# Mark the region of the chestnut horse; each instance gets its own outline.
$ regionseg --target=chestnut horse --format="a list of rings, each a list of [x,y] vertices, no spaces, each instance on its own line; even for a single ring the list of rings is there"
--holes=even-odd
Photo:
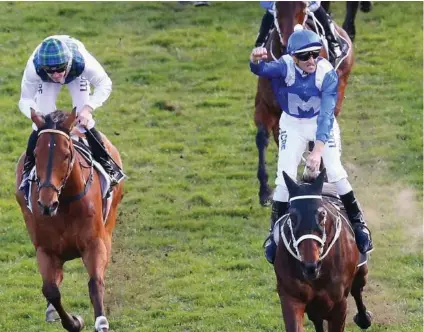
[[[35,248],[38,265],[42,280],[42,292],[47,300],[46,321],[60,320],[64,329],[73,332],[81,331],[84,326],[82,318],[68,314],[63,307],[59,290],[63,277],[63,264],[67,261],[81,257],[89,275],[88,289],[95,316],[95,331],[110,331],[103,302],[104,296],[104,274],[110,258],[112,234],[116,222],[117,208],[123,196],[123,186],[122,182],[113,188],[111,205],[107,219],[103,220],[101,187],[99,175],[92,165],[77,152],[70,134],[76,119],[75,107],[71,113],[57,111],[44,117],[31,110],[31,118],[38,128],[38,139],[35,151],[36,177],[29,196],[30,211],[23,192],[19,190],[22,174],[25,152],[19,159],[16,171],[16,198],[21,208],[29,234]],[[104,137],[105,146],[118,164],[122,167],[122,163],[117,149]]]
[[[269,205],[272,200],[272,191],[268,184],[268,174],[266,168],[266,149],[269,143],[269,134],[271,130],[275,141],[278,146],[279,124],[279,120],[282,112],[272,90],[271,84],[271,80],[260,76],[258,79],[257,91],[255,99],[255,107],[254,120],[257,128],[256,143],[258,150],[258,170],[257,175],[259,182],[259,199],[261,206]],[[285,52],[289,36],[293,33],[294,25],[305,23],[306,7],[305,2],[297,1],[277,1],[275,6],[276,12],[276,27],[269,38],[265,46],[268,51],[268,61],[275,59],[279,59]],[[340,115],[348,78],[353,67],[354,59],[352,47],[352,43],[344,30],[335,24],[338,34],[346,40],[346,45],[351,46],[343,60],[338,66],[336,70],[339,78],[338,97],[335,109],[335,116]],[[322,47],[321,56],[328,58],[325,48]],[[278,84],[277,81],[272,84]]]
[[[347,312],[347,296],[351,293],[355,300],[358,312],[354,318],[355,323],[362,329],[368,328],[371,324],[371,313],[367,311],[362,298],[362,291],[366,283],[368,270],[366,263],[359,264],[360,255],[355,242],[354,234],[341,203],[336,197],[325,196],[322,192],[325,174],[325,168],[312,183],[302,183],[298,185],[285,172],[283,175],[289,191],[290,207],[288,213],[279,220],[274,235],[274,239],[279,239],[274,267],[277,281],[277,289],[280,299],[286,331],[291,332],[303,332],[303,320],[305,311],[313,323],[317,332],[324,332],[323,321],[328,321],[328,332],[344,332],[345,321]]]

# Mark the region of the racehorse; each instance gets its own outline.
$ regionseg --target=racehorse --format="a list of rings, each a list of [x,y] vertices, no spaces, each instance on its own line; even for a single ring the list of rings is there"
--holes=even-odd
[[[279,220],[274,232],[274,239],[279,239],[274,267],[277,281],[277,289],[280,299],[286,331],[291,332],[303,332],[303,320],[305,311],[313,323],[317,332],[324,332],[323,321],[328,321],[328,332],[344,332],[345,321],[347,312],[347,296],[351,293],[355,300],[358,312],[354,318],[355,323],[362,329],[367,329],[371,324],[371,313],[367,311],[362,298],[362,292],[367,280],[368,269],[366,263],[359,264],[360,254],[356,246],[354,235],[340,201],[334,196],[324,196],[323,189],[325,173],[325,168],[312,183],[302,183],[298,185],[285,172],[283,175],[288,188],[290,204],[289,212]]]
[[[63,328],[68,331],[77,332],[82,330],[84,323],[81,317],[68,314],[63,307],[59,290],[63,277],[63,264],[67,261],[81,257],[89,275],[88,287],[95,318],[95,331],[109,332],[109,324],[105,315],[104,300],[104,274],[110,258],[112,234],[116,221],[117,209],[123,195],[123,182],[113,188],[109,212],[106,218],[103,214],[100,177],[92,164],[77,151],[70,134],[76,119],[75,107],[71,113],[56,111],[44,117],[31,110],[31,118],[38,128],[38,139],[34,153],[35,157],[35,179],[28,196],[28,205],[23,192],[18,189],[21,182],[25,152],[19,159],[16,171],[16,198],[22,211],[31,240],[35,248],[37,261],[42,279],[42,292],[47,300],[46,321],[53,321],[60,318]],[[122,167],[122,163],[117,149],[104,137],[105,146],[117,163]]]
[[[282,112],[274,95],[271,85],[271,80],[259,76],[258,80],[257,91],[255,99],[255,107],[254,120],[257,128],[256,143],[258,150],[258,170],[257,175],[259,182],[259,198],[260,204],[264,206],[269,205],[272,199],[272,191],[268,184],[268,174],[266,168],[266,159],[265,157],[266,149],[269,143],[269,134],[271,130],[275,141],[278,146],[279,124],[279,120]],[[286,48],[289,36],[293,33],[295,24],[304,24],[306,13],[306,3],[302,1],[277,1],[275,7],[275,25],[276,27],[269,37],[265,46],[268,51],[268,62],[279,58],[286,53]],[[338,97],[335,109],[335,116],[340,115],[348,78],[352,69],[354,61],[354,56],[351,42],[346,32],[341,28],[335,24],[336,31],[344,40],[347,50],[342,61],[338,62],[336,70],[339,78]],[[328,58],[325,48],[323,47],[321,52],[321,56]]]

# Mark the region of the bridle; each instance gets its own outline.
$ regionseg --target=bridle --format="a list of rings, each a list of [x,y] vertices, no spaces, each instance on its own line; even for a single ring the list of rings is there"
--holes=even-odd
[[[316,241],[320,244],[320,253],[318,261],[323,260],[329,253],[331,249],[339,238],[342,227],[342,224],[340,214],[337,215],[331,211],[331,210],[324,206],[326,213],[324,217],[323,224],[323,235],[322,237],[312,234],[306,234],[296,239],[294,234],[292,222],[288,214],[287,214],[280,218],[280,233],[284,244],[288,252],[295,258],[300,261],[303,261],[301,256],[298,248],[301,242],[307,239],[312,239]],[[324,247],[327,240],[327,236],[325,226],[327,219],[327,215],[328,213],[332,214],[335,219],[335,228],[336,226],[335,234],[332,240],[329,244],[325,252],[324,251]],[[295,200],[304,199],[317,199],[322,200],[322,195],[303,195],[293,197],[289,200],[290,202]],[[290,231],[291,239],[289,240],[287,239],[284,231],[281,231],[286,224]],[[291,244],[295,251],[295,253],[292,249]]]
[[[72,146],[72,141],[69,135],[63,131],[56,129],[44,129],[39,132],[38,136],[40,136],[47,133],[51,134],[50,138],[46,180],[42,183],[40,183],[40,178],[36,174],[37,192],[39,192],[43,188],[52,188],[57,194],[59,196],[69,177],[73,168],[75,160],[75,152]],[[52,164],[53,162],[53,149],[56,145],[55,140],[55,135],[61,135],[67,138],[69,142],[71,147],[70,149],[71,157],[68,165],[66,174],[59,186],[55,186],[55,185],[51,183],[51,178],[53,170]],[[84,197],[91,185],[92,181],[92,169],[90,175],[88,181],[84,181],[85,183],[84,188],[82,192],[76,195],[68,197],[63,198],[62,200],[68,202],[74,201]]]

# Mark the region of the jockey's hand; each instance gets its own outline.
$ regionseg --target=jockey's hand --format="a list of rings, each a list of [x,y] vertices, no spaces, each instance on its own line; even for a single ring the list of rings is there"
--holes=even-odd
[[[315,140],[315,145],[313,151],[311,152],[307,158],[306,162],[306,166],[310,171],[314,172],[318,172],[319,170],[320,165],[321,161],[321,157],[325,144],[324,142],[317,140],[316,142]]]
[[[250,56],[250,60],[251,62],[255,62],[261,60],[266,60],[268,57],[268,53],[265,47],[257,47],[253,49],[251,54]]]
[[[79,113],[78,112],[77,120],[77,124],[82,127],[87,127],[87,126],[89,122],[92,118],[92,113],[91,113],[93,110],[90,106],[86,105],[85,104]]]

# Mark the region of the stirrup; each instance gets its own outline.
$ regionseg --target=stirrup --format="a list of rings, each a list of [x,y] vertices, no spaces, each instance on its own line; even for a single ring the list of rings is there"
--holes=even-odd
[[[273,235],[274,234],[270,233],[263,243],[264,253],[266,259],[270,264],[274,264],[276,253],[277,246],[275,242],[274,243]]]

